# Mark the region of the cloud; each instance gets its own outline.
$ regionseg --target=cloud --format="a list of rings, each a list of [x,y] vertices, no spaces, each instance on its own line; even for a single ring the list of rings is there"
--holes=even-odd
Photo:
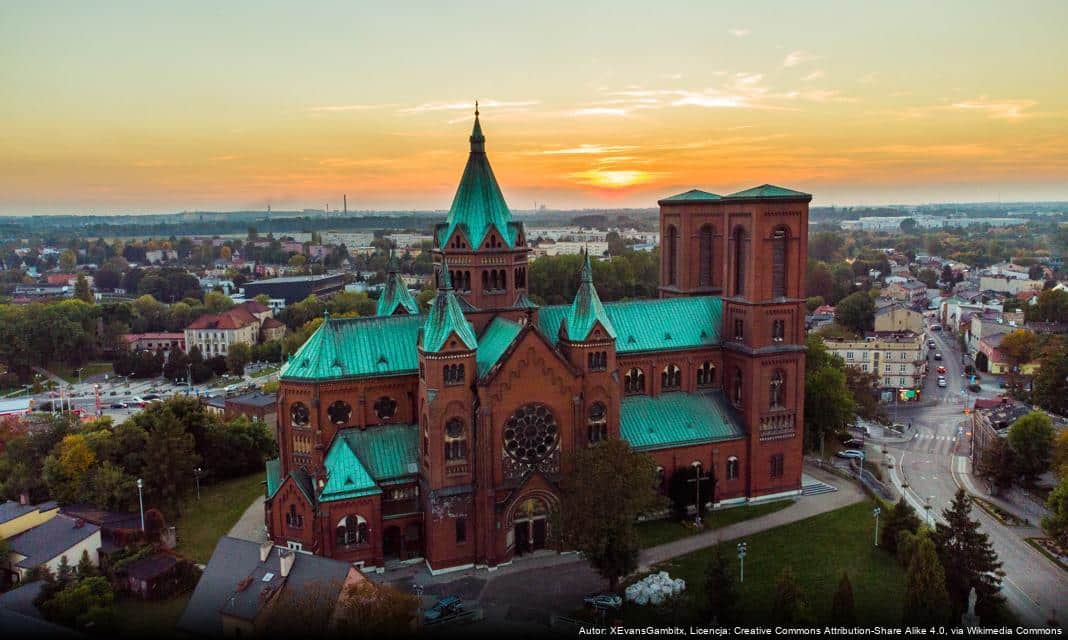
[[[810,81],[822,78],[825,76],[825,72],[821,69],[817,69],[802,78],[803,81]]]
[[[315,112],[336,112],[359,111],[379,109],[392,107],[397,105],[389,104],[348,104],[346,105],[328,105],[309,107],[306,111]]]
[[[794,67],[804,63],[818,59],[818,57],[812,54],[802,50],[796,50],[789,53],[785,58],[782,66],[788,68]]]
[[[733,28],[728,30],[728,33],[738,38],[742,38],[747,36],[751,34],[751,30],[747,28]]]
[[[992,101],[985,96],[978,99],[969,100],[953,103],[950,108],[957,110],[984,112],[988,117],[996,119],[1020,119],[1032,115],[1024,112],[1028,109],[1036,105],[1036,101],[1030,100],[1012,100]]]
[[[570,115],[582,117],[591,116],[607,116],[618,117],[627,115],[628,110],[623,108],[615,107],[586,107],[571,112]]]
[[[440,102],[424,103],[416,106],[403,108],[399,110],[402,113],[413,113],[432,112],[456,110],[468,110],[473,111],[475,106],[473,101],[468,102]],[[479,108],[519,109],[537,105],[540,101],[508,101],[484,100],[479,102]]]
[[[530,152],[535,155],[599,155],[639,149],[634,145],[610,145],[582,144],[577,147]]]

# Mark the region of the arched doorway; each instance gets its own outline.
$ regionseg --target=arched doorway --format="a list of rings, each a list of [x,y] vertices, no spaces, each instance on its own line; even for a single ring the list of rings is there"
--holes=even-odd
[[[529,497],[517,504],[513,511],[513,536],[515,552],[519,556],[545,547],[549,536],[548,523],[549,509],[548,505],[543,499],[536,497]]]

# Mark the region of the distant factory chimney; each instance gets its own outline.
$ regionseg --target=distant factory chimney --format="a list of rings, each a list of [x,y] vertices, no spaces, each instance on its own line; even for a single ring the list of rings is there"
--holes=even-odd
[[[347,194],[343,194],[343,213],[347,214]]]

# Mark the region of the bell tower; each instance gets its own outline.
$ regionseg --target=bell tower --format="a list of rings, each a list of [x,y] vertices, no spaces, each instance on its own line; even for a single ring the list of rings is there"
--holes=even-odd
[[[475,119],[471,136],[469,158],[446,220],[435,228],[435,262],[439,264],[447,257],[454,290],[467,306],[482,310],[510,309],[526,298],[528,249],[523,224],[513,221],[488,159],[476,102]]]

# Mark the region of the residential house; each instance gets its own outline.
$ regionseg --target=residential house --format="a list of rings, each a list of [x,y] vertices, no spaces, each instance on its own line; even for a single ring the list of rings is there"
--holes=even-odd
[[[1050,417],[1056,430],[1061,431],[1068,425],[1064,419],[1027,404],[1006,397],[993,401],[985,401],[977,400],[971,415],[972,447],[971,456],[973,467],[978,470],[989,467],[987,458],[996,440],[1007,438],[1009,429],[1016,420],[1034,411],[1040,411]]]
[[[1025,291],[1033,291],[1037,292],[1043,290],[1044,282],[1040,280],[1021,279],[1012,277],[1005,275],[981,275],[979,281],[979,289],[982,291],[990,291],[1015,295]]]
[[[845,365],[878,375],[883,401],[891,401],[896,397],[903,400],[917,399],[922,390],[927,372],[927,347],[922,333],[903,331],[899,332],[872,332],[860,338],[823,337],[827,349],[844,359]]]
[[[965,335],[968,352],[973,358],[979,351],[980,342],[983,338],[995,335],[1008,333],[1020,327],[1005,323],[1000,315],[989,311],[982,313],[978,313],[972,316]]]
[[[154,352],[160,350],[167,352],[174,350],[184,353],[186,341],[184,333],[154,332],[156,333],[131,333],[123,336],[123,341],[129,351],[139,352],[147,350]]]
[[[6,570],[14,581],[23,582],[37,567],[46,566],[55,574],[65,562],[72,567],[76,566],[85,552],[94,566],[99,564],[99,551],[102,545],[100,526],[61,514],[56,514],[43,522],[5,540],[10,550],[7,558],[0,560],[0,569]]]
[[[1000,348],[1002,342],[1007,333],[997,333],[992,335],[988,335],[979,340],[978,351],[976,355],[977,363],[984,359],[979,357],[978,353],[982,354],[986,361],[986,366],[979,368],[993,374],[1005,374],[1010,373],[1011,361]],[[1019,373],[1030,376],[1036,373],[1040,365],[1038,360],[1020,365]]]
[[[230,420],[240,416],[246,416],[253,420],[258,420],[266,423],[273,429],[277,423],[277,394],[255,391],[246,394],[225,398],[223,415],[226,420]]]
[[[917,280],[909,280],[905,282],[895,282],[890,284],[883,289],[884,294],[909,306],[914,306],[924,304],[927,293],[926,284]]]
[[[923,333],[925,326],[924,318],[922,314],[900,303],[895,303],[878,309],[875,314],[874,325],[875,332],[910,332],[919,334]]]
[[[251,346],[259,341],[263,322],[273,315],[270,308],[256,301],[247,301],[221,313],[202,316],[185,328],[185,340],[188,350],[197,347],[206,359],[219,355],[226,356],[232,344],[241,343]]]

